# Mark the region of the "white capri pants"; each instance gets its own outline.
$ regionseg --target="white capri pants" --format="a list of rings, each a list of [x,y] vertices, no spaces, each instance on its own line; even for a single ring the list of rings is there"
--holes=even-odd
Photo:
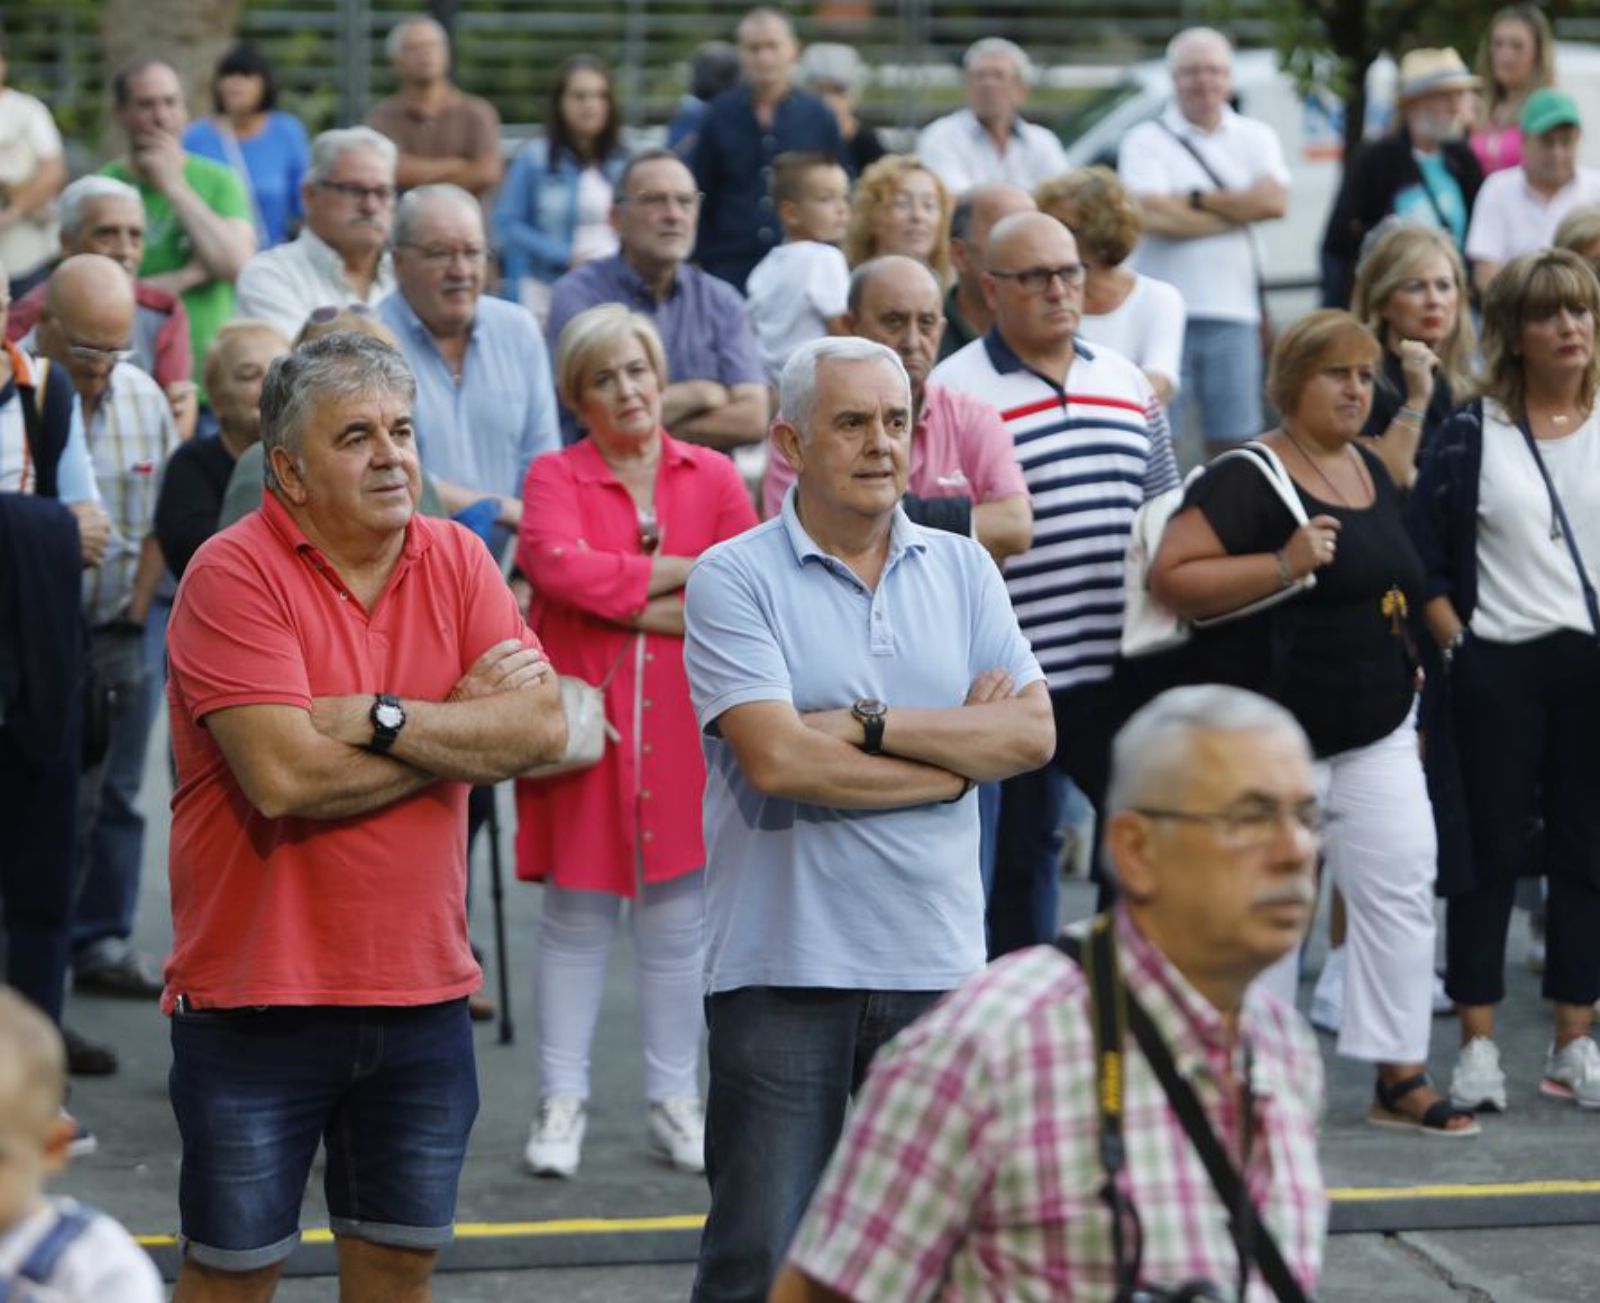
[[[635,988],[644,1044],[646,1097],[651,1101],[699,1096],[698,1062],[705,1025],[702,1001],[703,927],[703,871],[695,871],[662,883],[644,884],[629,908],[635,952]],[[607,958],[623,899],[610,893],[566,889],[547,882],[539,931],[535,973],[541,1095],[589,1096],[590,1048],[604,989]]]
[[[1331,820],[1322,847],[1328,873],[1345,898],[1348,923],[1344,1011],[1336,1050],[1345,1057],[1379,1063],[1408,1064],[1426,1062],[1431,1028],[1436,926],[1433,893],[1437,867],[1436,832],[1420,757],[1414,714],[1387,737],[1318,762],[1314,768],[1319,798]],[[1273,965],[1258,979],[1290,1004],[1295,1003],[1299,950]]]

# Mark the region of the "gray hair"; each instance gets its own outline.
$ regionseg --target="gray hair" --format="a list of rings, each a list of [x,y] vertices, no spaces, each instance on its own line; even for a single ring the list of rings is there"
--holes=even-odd
[[[1231,63],[1233,47],[1228,37],[1217,29],[1205,26],[1193,26],[1179,31],[1168,43],[1165,53],[1165,64],[1169,72],[1176,66],[1180,58],[1193,47],[1201,45],[1211,45],[1219,47],[1226,52]]]
[[[364,150],[377,155],[384,164],[392,182],[397,162],[397,149],[392,140],[366,125],[324,131],[316,136],[311,144],[310,166],[305,179],[314,185],[324,181],[336,162],[346,154]]]
[[[799,67],[801,82],[809,88],[821,82],[841,87],[852,95],[859,92],[866,79],[865,65],[858,52],[852,46],[834,43],[818,42],[807,46],[800,60]]]
[[[1036,75],[1034,64],[1026,52],[1014,42],[1000,37],[986,37],[975,42],[964,52],[962,64],[964,70],[971,71],[980,59],[996,56],[1004,57],[1010,60],[1019,76],[1025,84],[1032,85]]]
[[[892,366],[904,388],[908,409],[911,402],[911,384],[902,360],[894,351],[877,342],[854,336],[831,336],[806,342],[793,351],[784,367],[779,380],[779,419],[793,426],[805,437],[809,437],[811,423],[815,413],[816,372],[822,360],[854,361],[882,361]]]
[[[143,215],[144,210],[142,198],[133,186],[109,176],[91,174],[80,178],[66,187],[58,197],[57,204],[62,238],[74,242],[79,238],[87,207],[98,199],[118,198],[134,202]]]
[[[272,361],[265,379],[259,404],[265,487],[276,490],[279,486],[270,461],[273,449],[283,447],[299,462],[303,457],[303,434],[313,411],[324,401],[364,397],[379,391],[403,396],[407,403],[415,401],[416,381],[402,354],[374,336],[359,331],[340,331],[312,340]]]
[[[861,301],[870,282],[879,274],[885,272],[902,263],[918,268],[925,274],[937,302],[942,302],[944,292],[937,277],[929,267],[918,259],[904,255],[888,254],[870,259],[856,267],[850,277],[847,294],[847,310],[854,315],[859,311]]]
[[[1194,736],[1204,732],[1247,733],[1289,733],[1303,746],[1309,762],[1311,751],[1304,733],[1292,714],[1279,704],[1245,689],[1217,683],[1168,689],[1134,714],[1117,734],[1112,744],[1111,773],[1105,808],[1107,817],[1152,801],[1175,800],[1190,769]]]
[[[439,183],[417,187],[409,190],[400,198],[395,211],[392,230],[392,243],[397,246],[410,242],[413,231],[422,214],[422,209],[432,201],[451,201],[472,212],[482,228],[482,208],[467,190],[453,184]]]
[[[444,26],[435,19],[426,15],[416,15],[405,18],[387,32],[384,45],[386,57],[392,62],[398,55],[406,32],[415,26],[424,25],[432,27],[445,39],[448,48],[449,36]]]

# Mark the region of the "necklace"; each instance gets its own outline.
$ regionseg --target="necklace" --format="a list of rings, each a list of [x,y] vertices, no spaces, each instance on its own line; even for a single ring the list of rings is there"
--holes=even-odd
[[[1301,457],[1311,468],[1333,496],[1333,500],[1340,505],[1354,509],[1354,505],[1334,484],[1318,463],[1308,454],[1304,448],[1288,429],[1287,424],[1282,427],[1283,436],[1294,446]]]

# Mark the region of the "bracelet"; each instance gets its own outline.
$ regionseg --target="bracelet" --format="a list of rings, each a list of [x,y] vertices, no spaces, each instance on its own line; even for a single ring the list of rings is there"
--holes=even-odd
[[[1418,426],[1422,424],[1425,414],[1423,410],[1407,405],[1403,405],[1398,410],[1394,419],[1410,425]]]
[[[1441,647],[1440,654],[1443,665],[1449,668],[1456,653],[1464,643],[1467,635],[1465,626],[1463,626]]]
[[[1286,553],[1286,549],[1280,549],[1274,553],[1274,558],[1277,568],[1281,588],[1287,588],[1295,582],[1295,578],[1290,567]]]
[[[953,804],[958,802],[964,798],[967,794],[973,790],[976,784],[971,778],[964,778],[963,788],[955,795],[939,803],[946,804]]]

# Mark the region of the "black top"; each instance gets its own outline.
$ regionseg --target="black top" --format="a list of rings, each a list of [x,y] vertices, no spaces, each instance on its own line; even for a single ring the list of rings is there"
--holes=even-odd
[[[841,160],[853,178],[859,177],[866,168],[886,155],[888,151],[875,128],[859,121],[855,137],[841,143]]]
[[[236,462],[217,435],[195,437],[177,447],[167,462],[156,509],[155,531],[172,575],[181,579],[185,568],[202,543],[216,531],[227,486]]]
[[[1342,521],[1335,561],[1318,571],[1316,587],[1256,616],[1196,632],[1186,651],[1188,681],[1232,683],[1270,696],[1291,711],[1310,737],[1316,756],[1325,757],[1378,741],[1396,729],[1410,712],[1414,694],[1414,662],[1407,614],[1419,617],[1424,571],[1403,525],[1398,494],[1378,459],[1358,448],[1377,492],[1372,506],[1358,510],[1325,502],[1296,487],[1308,516],[1329,515]],[[1231,555],[1274,552],[1285,545],[1298,526],[1261,471],[1240,459],[1230,459],[1205,472],[1186,492],[1184,506],[1197,506]]]
[[[1372,409],[1362,432],[1364,436],[1372,438],[1382,437],[1400,409],[1406,403],[1406,383],[1401,362],[1397,355],[1385,348],[1382,368],[1375,385]],[[1423,417],[1416,460],[1420,462],[1422,448],[1437,429],[1443,425],[1453,409],[1454,404],[1449,385],[1442,375],[1436,374],[1433,393]]]

